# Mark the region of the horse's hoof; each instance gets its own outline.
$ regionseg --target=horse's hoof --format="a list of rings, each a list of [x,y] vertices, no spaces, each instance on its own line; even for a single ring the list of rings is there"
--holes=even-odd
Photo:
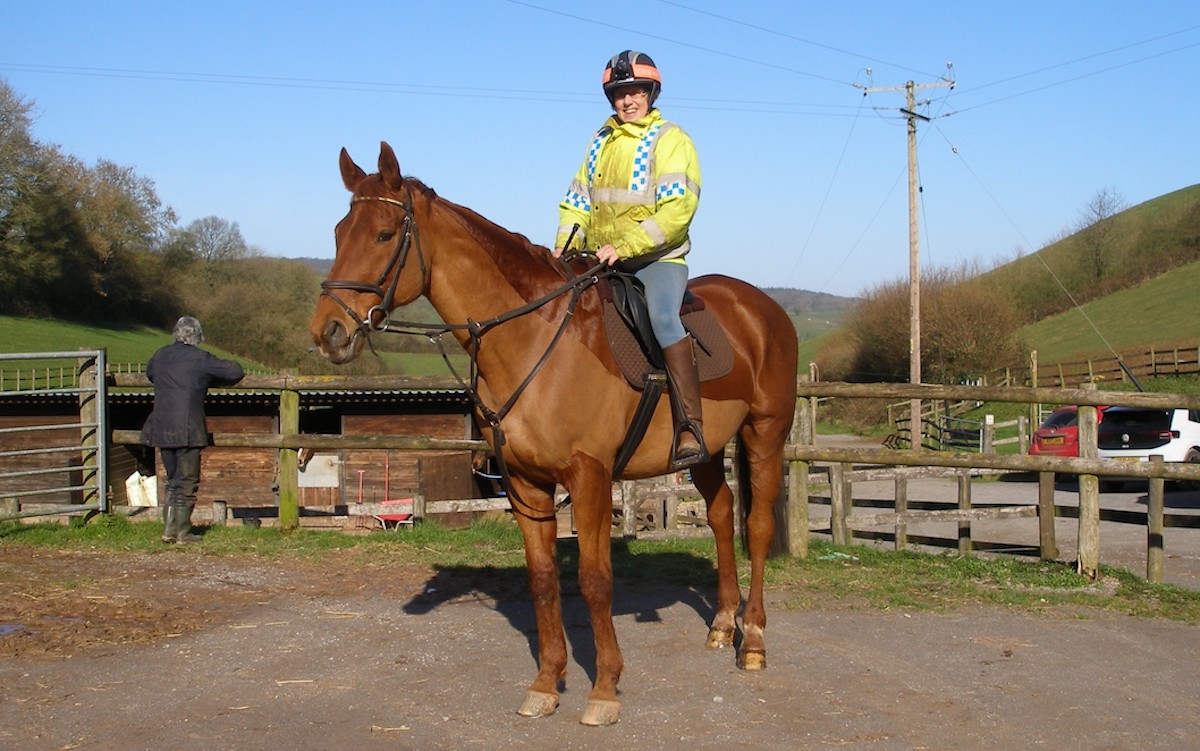
[[[558,694],[529,690],[522,706],[518,711],[519,715],[532,718],[550,716],[555,712],[559,704]]]
[[[620,709],[620,702],[613,700],[589,700],[584,713],[580,721],[583,725],[598,727],[612,725],[618,722]]]
[[[747,671],[758,671],[765,670],[767,666],[766,661],[765,651],[757,650],[743,650],[738,657],[737,664],[738,668]]]
[[[728,630],[722,629],[712,628],[709,632],[706,644],[707,649],[720,649],[733,646],[734,632],[732,629]]]

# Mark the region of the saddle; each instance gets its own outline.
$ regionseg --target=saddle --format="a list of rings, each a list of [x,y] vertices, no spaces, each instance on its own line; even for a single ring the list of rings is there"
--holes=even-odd
[[[665,373],[666,369],[661,348],[652,331],[642,285],[633,274],[618,271],[599,282],[598,291],[603,302],[603,314],[606,333],[613,357],[631,387],[639,391],[645,388],[648,377],[655,373]],[[684,327],[694,339],[700,380],[704,382],[724,377],[732,370],[733,353],[725,332],[707,309],[703,299],[687,290],[679,311]]]
[[[643,394],[614,462],[613,477],[618,477],[642,440],[663,392],[669,384],[664,355],[652,331],[643,287],[634,274],[617,270],[598,283],[607,337],[614,358],[629,384]],[[680,313],[683,325],[695,342],[695,354],[701,382],[724,377],[732,370],[733,354],[726,334],[705,306],[704,301],[689,290],[685,294]],[[680,411],[671,388],[674,413],[678,422]]]

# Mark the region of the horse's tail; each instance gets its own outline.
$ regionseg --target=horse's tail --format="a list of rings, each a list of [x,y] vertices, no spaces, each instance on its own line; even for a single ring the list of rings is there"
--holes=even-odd
[[[744,440],[740,437],[735,443],[734,462],[733,460],[736,491],[735,512],[734,526],[744,550],[748,551],[748,527],[747,523],[753,502],[750,462]]]

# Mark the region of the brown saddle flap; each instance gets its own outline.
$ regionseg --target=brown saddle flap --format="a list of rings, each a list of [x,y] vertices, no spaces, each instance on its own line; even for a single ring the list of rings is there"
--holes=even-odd
[[[733,353],[726,334],[717,321],[704,305],[696,305],[682,315],[683,324],[696,340],[695,350],[701,382],[718,379],[728,374],[733,367]],[[617,312],[611,302],[606,301],[603,306],[605,327],[612,354],[622,372],[632,387],[641,391],[650,365],[634,335]]]

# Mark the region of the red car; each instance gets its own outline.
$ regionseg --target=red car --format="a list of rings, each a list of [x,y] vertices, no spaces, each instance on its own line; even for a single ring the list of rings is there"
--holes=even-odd
[[[1073,457],[1079,456],[1077,413],[1077,406],[1064,406],[1054,410],[1034,433],[1029,452],[1030,455],[1047,455]],[[1097,407],[1097,423],[1102,421],[1105,407]]]

